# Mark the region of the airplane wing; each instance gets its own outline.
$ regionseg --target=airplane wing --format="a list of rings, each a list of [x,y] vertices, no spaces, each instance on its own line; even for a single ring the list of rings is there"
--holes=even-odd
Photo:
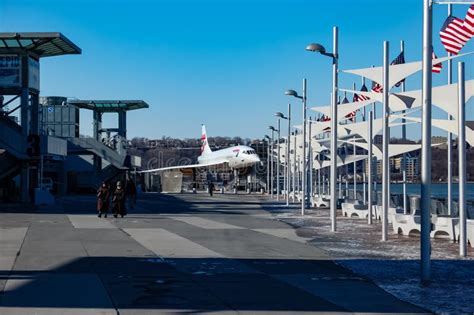
[[[213,162],[200,164],[193,164],[177,166],[167,167],[152,169],[147,170],[137,171],[137,173],[150,173],[167,171],[172,170],[186,169],[195,168],[199,168],[211,166],[220,165],[227,163],[227,161],[217,161]]]

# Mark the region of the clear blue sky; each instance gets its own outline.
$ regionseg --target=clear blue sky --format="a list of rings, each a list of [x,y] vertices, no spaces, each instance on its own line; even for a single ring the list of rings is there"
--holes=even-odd
[[[130,113],[128,127],[129,136],[143,136],[156,139],[164,135],[179,137],[199,137],[201,123],[207,124],[209,135],[259,137],[267,132],[267,126],[275,122],[274,111],[285,111],[288,101],[295,103],[294,117],[301,117],[300,104],[284,95],[284,91],[289,88],[300,90],[303,76],[308,79],[309,105],[328,105],[331,82],[331,66],[328,58],[304,52],[306,43],[321,42],[330,50],[332,41],[332,27],[337,24],[340,29],[340,67],[344,69],[380,65],[382,61],[382,41],[391,41],[391,60],[398,54],[400,40],[405,40],[406,61],[421,60],[422,0],[307,1],[303,0],[166,0],[107,0],[60,1],[48,0],[0,0],[0,31],[60,31],[83,49],[83,55],[43,59],[41,66],[41,95],[61,95],[86,99],[143,99],[151,105],[150,109]],[[446,5],[437,5],[434,10],[435,50],[440,57],[446,54],[437,35],[446,15]],[[360,78],[341,75],[341,87],[351,87],[354,80],[360,88]],[[83,113],[81,133],[91,133],[90,115]],[[470,56],[467,60],[467,78],[474,78],[474,58]],[[453,13],[463,19],[467,6],[456,6]],[[407,89],[420,88],[416,77],[408,81]],[[436,75],[435,84],[445,83],[446,68],[440,75]],[[474,118],[473,101],[468,109],[468,118]],[[473,39],[462,51],[474,51]],[[413,128],[411,135],[420,134]]]

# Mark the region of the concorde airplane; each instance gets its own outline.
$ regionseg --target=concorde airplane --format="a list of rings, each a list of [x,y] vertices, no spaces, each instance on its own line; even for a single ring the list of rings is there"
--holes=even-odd
[[[219,150],[213,151],[211,149],[208,142],[205,125],[202,125],[201,148],[201,154],[198,158],[198,164],[194,164],[177,166],[159,168],[140,171],[140,173],[145,173],[165,171],[177,169],[188,169],[206,167],[210,166],[227,164],[231,169],[239,169],[251,166],[260,162],[260,160],[255,150],[248,146],[240,145],[235,146]]]

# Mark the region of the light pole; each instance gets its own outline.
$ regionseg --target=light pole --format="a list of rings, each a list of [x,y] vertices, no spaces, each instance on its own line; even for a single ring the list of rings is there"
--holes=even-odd
[[[292,188],[293,196],[292,200],[294,204],[295,202],[297,188],[296,190],[296,165],[297,145],[297,130],[295,130],[293,134],[294,134],[293,149],[293,162],[292,181]]]
[[[390,194],[389,190],[390,180],[389,147],[390,137],[389,114],[390,116],[389,97],[389,57],[388,59],[389,51],[389,42],[384,40],[383,47],[383,78],[382,82],[383,90],[383,99],[382,122],[383,126],[382,167],[382,241],[388,241],[388,211],[390,200]]]
[[[280,127],[280,120],[278,117],[277,124],[278,127],[277,130],[278,141],[277,146],[278,144],[277,152],[277,156],[276,179],[276,186],[277,188],[276,193],[277,197],[277,201],[279,201],[280,193],[281,192],[280,187],[280,163],[281,165],[280,149],[281,145],[280,140],[281,139],[280,132],[281,128]]]
[[[287,182],[286,201],[286,205],[289,206],[289,202],[290,182],[290,160],[289,162],[290,156],[290,150],[291,122],[291,104],[288,104],[288,114],[286,117],[283,113],[279,112],[275,113],[276,116],[283,119],[288,120],[287,144],[286,149],[287,149],[286,156],[287,156],[286,161],[287,168],[286,171]]]
[[[274,157],[273,159],[274,153],[274,144],[275,146],[274,137],[274,132],[276,131],[275,127],[269,125],[268,130],[269,128],[272,132],[272,137],[271,156],[271,192],[271,196],[273,199],[274,185]]]
[[[267,193],[269,192],[270,182],[270,143],[271,139],[270,136],[266,135],[265,136],[266,140],[267,138],[267,166],[266,170],[267,174],[267,183],[266,187]]]
[[[337,202],[336,204],[337,176],[337,132],[338,120],[337,109],[338,87],[338,58],[339,60],[338,51],[338,27],[333,27],[333,53],[327,53],[325,47],[319,44],[311,44],[306,47],[306,51],[317,52],[323,55],[328,56],[332,58],[332,72],[333,83],[332,92],[331,115],[331,161],[330,176],[331,178],[330,183],[331,187],[330,192],[331,196],[330,201],[331,231],[336,232],[336,210]]]
[[[432,0],[423,0],[423,37],[422,80],[422,116],[421,167],[421,200],[420,204],[421,212],[420,250],[421,270],[421,283],[424,285],[430,281],[431,267],[431,263],[430,259],[431,253],[431,242],[430,238],[431,228],[431,214],[430,210],[431,198],[431,155],[432,97],[432,75],[431,71],[432,67]]]
[[[305,215],[306,204],[307,186],[306,179],[307,181],[307,161],[308,159],[306,155],[306,112],[307,108],[306,103],[306,83],[307,83],[306,79],[303,79],[303,96],[299,96],[297,92],[293,90],[287,90],[285,93],[286,95],[291,96],[298,98],[302,100],[303,108],[303,115],[302,119],[303,123],[303,132],[302,139],[303,137],[302,155],[303,155],[302,159],[303,163],[302,168],[302,181],[301,185],[302,189],[302,194],[301,215]]]

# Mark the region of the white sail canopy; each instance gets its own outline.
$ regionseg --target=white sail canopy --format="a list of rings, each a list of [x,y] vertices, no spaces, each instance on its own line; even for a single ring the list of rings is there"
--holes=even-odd
[[[422,61],[418,61],[414,62],[394,65],[391,65],[389,69],[389,82],[390,88],[402,80],[422,70]],[[349,73],[361,76],[367,78],[380,84],[382,84],[383,72],[383,67],[379,66],[380,67],[374,67],[358,69],[348,70],[342,70],[342,72]],[[432,63],[435,64],[441,63],[445,61],[450,60],[472,54],[473,52],[469,52],[467,53],[434,59],[433,59]]]

